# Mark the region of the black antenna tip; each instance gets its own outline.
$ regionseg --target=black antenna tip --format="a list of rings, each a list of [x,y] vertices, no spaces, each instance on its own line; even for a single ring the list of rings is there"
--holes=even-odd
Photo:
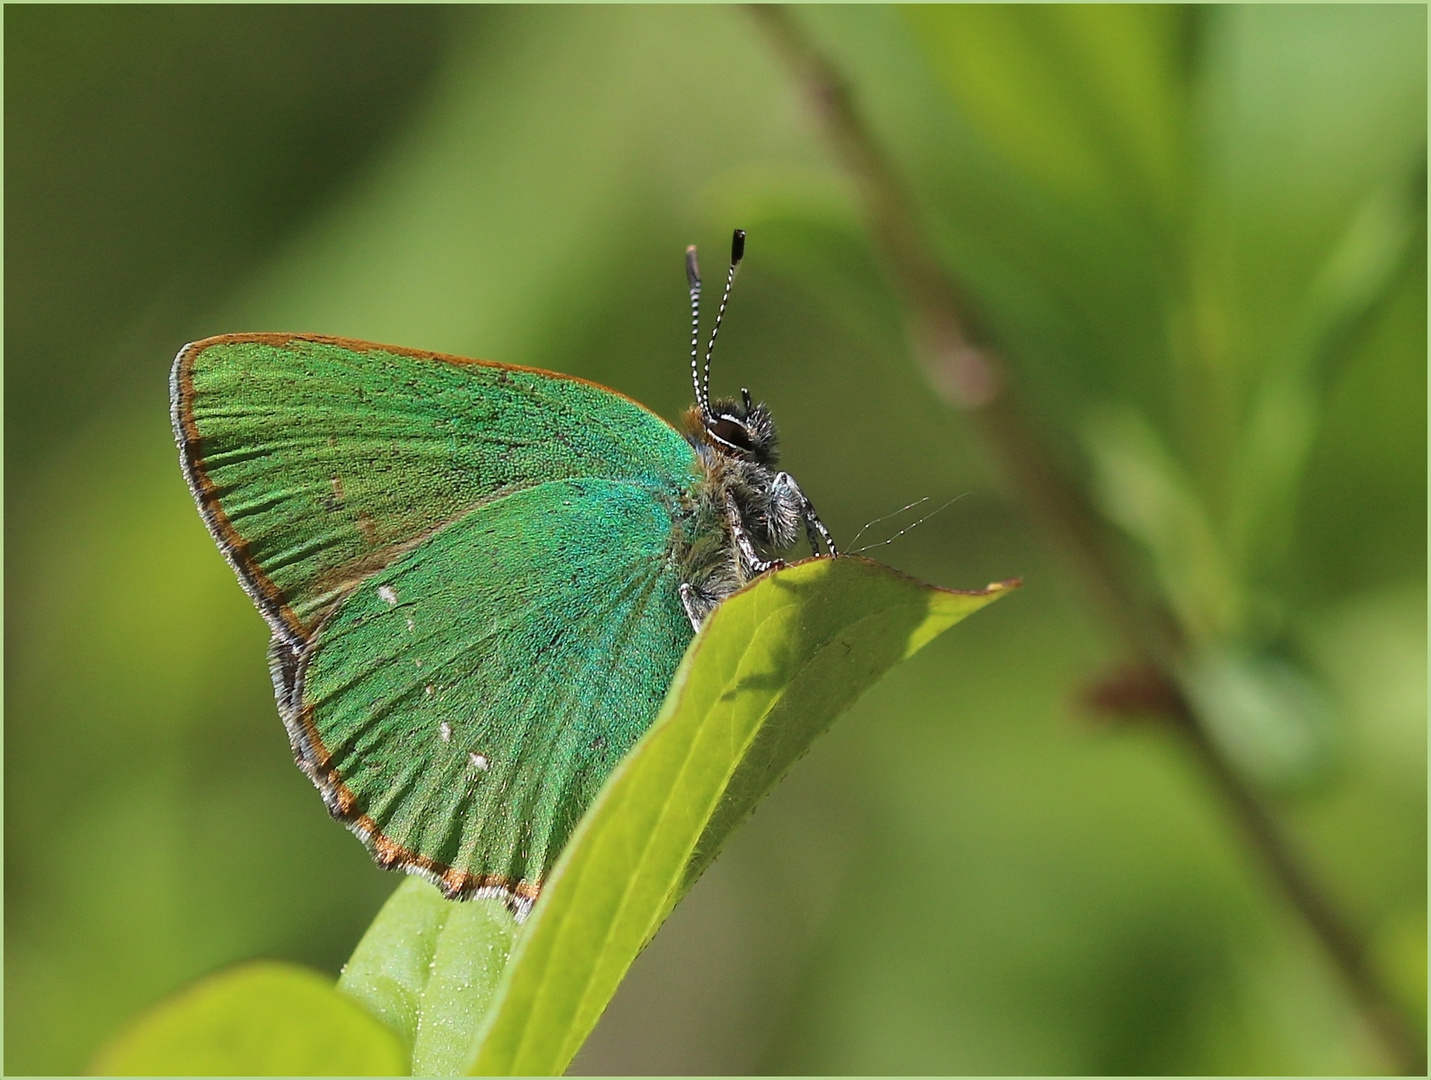
[[[733,266],[739,264],[743,258],[745,241],[746,235],[744,230],[736,229],[733,234],[731,252],[731,262]]]
[[[700,284],[700,277],[697,259],[697,249],[693,244],[686,248],[686,271],[689,287],[694,288]]]

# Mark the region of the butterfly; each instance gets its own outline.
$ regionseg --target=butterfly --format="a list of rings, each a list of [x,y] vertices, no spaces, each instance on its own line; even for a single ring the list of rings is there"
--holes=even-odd
[[[813,554],[834,557],[837,546],[797,483],[778,467],[778,438],[769,410],[743,389],[739,399],[710,400],[710,359],[743,253],[745,233],[735,231],[726,284],[702,365],[698,364],[701,280],[694,246],[685,254],[692,318],[691,375],[696,399],[679,430],[622,394],[575,376],[332,337],[288,334],[227,334],[184,346],[171,369],[171,409],[181,465],[204,522],[272,631],[269,664],[277,702],[298,765],[316,785],[330,813],[360,838],[381,867],[423,875],[452,900],[498,895],[522,919],[575,825],[612,769],[652,723],[687,645],[723,599],[779,562],[803,525]]]

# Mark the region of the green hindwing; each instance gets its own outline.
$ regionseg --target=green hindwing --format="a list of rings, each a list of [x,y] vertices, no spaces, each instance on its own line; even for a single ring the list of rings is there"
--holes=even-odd
[[[595,384],[545,372],[335,339],[281,335],[235,335],[189,345],[175,361],[171,390],[181,461],[205,521],[274,632],[270,658],[280,708],[297,757],[334,814],[362,838],[382,866],[422,873],[452,897],[502,892],[520,913],[534,900],[546,870],[608,773],[650,724],[693,632],[679,598],[681,553],[691,544],[690,505],[699,476],[695,452],[673,428],[631,400]]]
[[[693,631],[678,598],[679,572],[671,556],[673,519],[647,489],[614,480],[552,481],[511,494],[467,515],[362,584],[318,631],[290,679],[278,679],[285,717],[335,815],[349,822],[384,865],[413,867],[436,881],[450,897],[500,890],[526,902],[534,898],[542,876],[609,772],[653,720]]]

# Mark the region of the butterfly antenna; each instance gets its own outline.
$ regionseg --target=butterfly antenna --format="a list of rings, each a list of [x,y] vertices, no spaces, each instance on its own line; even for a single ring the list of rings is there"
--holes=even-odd
[[[851,547],[857,544],[867,530],[873,526],[888,520],[930,500],[931,496],[924,496],[892,512],[865,523],[849,543]]]
[[[736,273],[744,254],[745,230],[737,229],[733,232],[730,264],[727,280],[705,357],[702,392],[702,399],[708,403],[709,397],[709,374],[712,355],[718,333],[728,302]]]
[[[856,554],[880,546],[887,545],[926,522],[969,493],[965,492],[950,499],[936,509],[926,514],[886,539],[854,549],[847,554]],[[927,497],[910,504],[899,511],[878,520],[886,520],[927,500]]]
[[[699,311],[702,286],[697,258],[697,248],[692,244],[686,248],[686,269],[691,307],[692,336],[691,341],[691,370],[696,404],[705,419],[709,419],[708,401],[703,393],[699,373]]]

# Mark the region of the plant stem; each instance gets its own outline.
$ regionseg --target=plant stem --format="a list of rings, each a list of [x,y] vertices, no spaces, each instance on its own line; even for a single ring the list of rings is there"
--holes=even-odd
[[[1025,419],[1008,368],[990,348],[972,339],[959,289],[924,242],[915,204],[861,115],[848,82],[783,5],[752,5],[748,9],[807,98],[839,161],[854,180],[875,246],[904,302],[912,341],[930,380],[944,399],[961,410],[1039,529],[1048,535],[1071,563],[1136,664],[1161,684],[1157,700],[1241,829],[1252,851],[1326,952],[1397,1071],[1409,1074],[1425,1074],[1425,1045],[1372,968],[1365,941],[1319,885],[1260,798],[1226,758],[1180,686],[1177,676],[1183,644],[1175,622],[1163,607],[1149,604],[1131,589],[1113,538],[1080,487],[1058,468]]]
[[[1222,754],[1182,694],[1178,694],[1178,712],[1171,717],[1185,736],[1186,742],[1235,817],[1252,848],[1340,971],[1372,1031],[1379,1037],[1395,1070],[1402,1075],[1426,1075],[1425,1047],[1400,1006],[1382,984],[1371,964],[1365,942],[1319,885],[1278,828],[1269,811]]]

